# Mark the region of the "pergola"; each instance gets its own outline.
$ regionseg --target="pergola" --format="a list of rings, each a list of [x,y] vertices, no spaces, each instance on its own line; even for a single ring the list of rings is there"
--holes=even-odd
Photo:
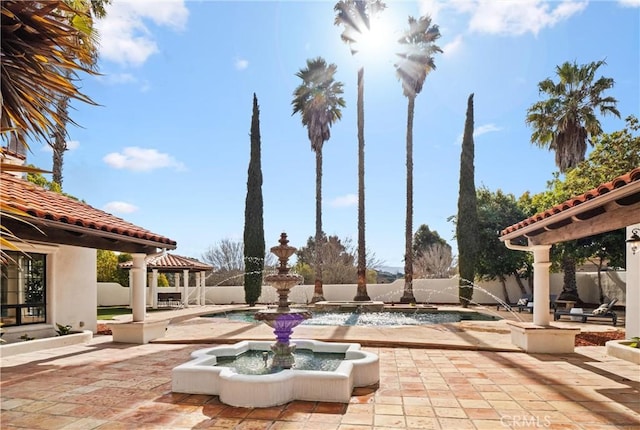
[[[182,303],[186,308],[189,304],[189,273],[195,273],[195,285],[197,289],[196,299],[195,301],[197,305],[205,305],[205,272],[212,270],[213,266],[199,261],[195,259],[172,254],[163,251],[160,253],[149,255],[145,258],[145,262],[148,273],[151,273],[151,279],[150,286],[152,290],[152,307],[157,309],[158,303],[158,277],[159,273],[174,273],[174,284],[177,289],[180,285],[180,274],[182,274]],[[132,267],[133,261],[120,263],[120,268],[129,269]]]
[[[632,171],[583,194],[570,199],[545,211],[506,228],[501,232],[500,239],[509,249],[532,252],[534,257],[534,295],[533,324],[529,329],[551,328],[549,313],[549,251],[553,244],[590,236],[627,227],[627,237],[631,236],[631,230],[640,227],[640,167]],[[628,242],[627,247],[626,309],[625,320],[627,337],[640,336],[640,252],[632,252],[632,245]]]

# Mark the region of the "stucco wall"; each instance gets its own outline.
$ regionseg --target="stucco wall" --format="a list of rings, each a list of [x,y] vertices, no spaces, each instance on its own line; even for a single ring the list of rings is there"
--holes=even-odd
[[[413,285],[414,295],[418,301],[436,304],[458,303],[458,292],[457,279],[415,279]],[[242,286],[218,286],[214,287],[206,287],[206,304],[221,304],[244,303],[244,290]],[[112,305],[129,305],[128,289],[118,284],[98,283],[98,304],[103,306]],[[371,284],[366,287],[372,300],[388,302],[398,302],[403,292],[404,280],[400,279],[390,284]],[[499,281],[479,282],[474,290],[473,301],[482,304],[493,304],[505,298]],[[591,303],[598,303],[597,275],[593,273],[577,273],[577,279],[579,294],[583,301]],[[624,305],[624,284],[625,272],[615,272],[611,274],[603,273],[603,282],[606,296],[619,298],[619,305]],[[354,298],[357,286],[353,284],[329,285],[325,284],[323,288],[325,299],[332,301],[348,301]],[[313,296],[313,285],[300,285],[292,288],[289,298],[292,303],[310,303]],[[275,289],[268,285],[262,287],[262,293],[258,300],[259,303],[276,303],[278,299]],[[522,295],[515,280],[510,278],[506,283],[511,302],[515,302]],[[559,294],[562,288],[562,274],[551,274],[550,294]],[[158,292],[182,292],[183,288],[165,288],[158,288]],[[196,295],[194,287],[190,287],[191,303]],[[150,288],[147,288],[147,303],[150,304]]]
[[[63,325],[71,325],[74,330],[90,330],[95,332],[97,328],[95,304],[97,300],[97,291],[95,287],[95,281],[97,277],[96,266],[96,250],[92,249],[67,246],[60,246],[58,251],[53,255],[55,283],[53,292],[55,301],[55,306],[51,323],[59,323]]]

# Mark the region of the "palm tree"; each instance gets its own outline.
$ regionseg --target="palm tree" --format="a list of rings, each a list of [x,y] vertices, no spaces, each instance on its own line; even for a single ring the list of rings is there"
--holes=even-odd
[[[545,94],[549,97],[532,105],[527,112],[526,123],[534,129],[530,141],[540,147],[555,151],[555,162],[562,174],[575,167],[585,159],[587,142],[592,143],[591,139],[603,132],[595,113],[598,109],[602,115],[613,114],[619,118],[620,114],[616,107],[617,101],[614,97],[602,95],[605,91],[613,87],[615,81],[611,78],[600,77],[594,82],[596,71],[606,62],[602,60],[584,65],[567,62],[555,68],[559,79],[558,84],[547,78],[538,84],[539,92]],[[579,301],[575,277],[575,259],[571,256],[570,247],[563,246],[562,266],[564,273],[563,291],[557,299]]]
[[[79,46],[79,55],[78,59],[83,66],[94,70],[98,59],[98,52],[97,35],[93,23],[93,18],[103,18],[107,15],[104,7],[112,0],[65,0],[65,2],[74,12],[65,14],[69,22],[78,32],[72,36],[72,41]],[[53,151],[52,176],[52,181],[62,187],[62,170],[64,153],[67,149],[67,138],[68,134],[66,128],[68,120],[68,107],[71,97],[63,95],[56,101],[56,112],[60,119],[56,124],[55,131],[51,137],[53,141],[48,142]],[[65,78],[69,80],[72,78],[70,70],[65,70]]]
[[[584,65],[567,62],[555,68],[559,79],[558,84],[547,78],[538,84],[539,92],[548,95],[547,99],[535,103],[527,111],[526,123],[534,129],[530,141],[540,147],[555,151],[556,164],[562,174],[585,159],[587,142],[592,143],[591,138],[602,134],[602,129],[595,113],[596,108],[603,115],[612,114],[620,118],[620,114],[616,107],[617,101],[614,97],[608,96],[604,97],[602,93],[614,86],[614,79],[602,77],[594,82],[596,71],[606,62],[602,60]]]
[[[413,124],[415,100],[417,96],[421,91],[427,75],[436,68],[433,55],[443,51],[434,43],[440,36],[439,26],[431,24],[431,19],[429,15],[421,17],[417,20],[410,15],[408,21],[409,27],[399,40],[402,50],[398,55],[401,60],[395,65],[397,76],[402,85],[404,96],[408,98],[406,148],[406,201],[405,248],[405,279],[404,292],[401,298],[402,303],[415,303],[412,284],[413,278]]]
[[[323,301],[322,256],[323,231],[322,226],[322,151],[324,142],[328,141],[330,137],[330,128],[335,121],[341,119],[341,107],[345,107],[345,102],[341,95],[343,91],[343,83],[333,80],[338,66],[334,64],[327,64],[323,58],[319,57],[308,61],[306,67],[295,74],[303,81],[294,91],[294,98],[292,102],[293,114],[300,113],[303,126],[307,127],[311,147],[316,156],[316,224],[315,239],[316,243],[315,258],[315,282],[313,302]]]
[[[64,1],[38,1],[2,0],[1,5],[2,22],[1,27],[1,100],[0,135],[14,146],[28,148],[27,138],[46,139],[52,134],[61,118],[53,107],[56,99],[63,95],[93,104],[89,98],[81,93],[65,72],[90,71],[76,61],[81,56],[79,44],[73,42],[73,36],[80,36],[78,30],[68,23],[67,15],[74,12]],[[19,219],[29,215],[7,205],[4,196],[0,196],[0,210],[3,217]],[[0,170],[5,171],[42,172],[37,169],[9,164],[5,159],[4,150],[0,149]],[[11,241],[19,242],[20,238],[0,224],[4,234],[0,239],[1,246],[11,249],[18,249]],[[5,259],[4,251],[0,251],[0,259]]]
[[[355,301],[369,301],[366,285],[366,255],[365,232],[365,210],[364,203],[365,199],[364,178],[364,104],[363,100],[364,86],[364,68],[360,66],[357,76],[357,117],[358,139],[358,250],[357,273],[358,283]],[[343,31],[340,38],[350,46],[352,55],[357,54],[357,41],[370,30],[370,19],[386,7],[385,3],[379,0],[339,0],[333,9],[336,13],[334,24],[343,26]]]
[[[1,48],[2,54],[1,92],[2,96],[2,113],[0,121],[0,131],[5,139],[10,133],[15,136],[19,143],[26,146],[28,137],[47,140],[55,131],[55,124],[61,121],[60,115],[56,112],[55,101],[62,96],[67,96],[92,104],[91,99],[81,93],[73,81],[65,77],[67,69],[73,74],[78,71],[93,72],[81,64],[78,60],[82,56],[80,45],[74,42],[72,35],[79,36],[80,31],[69,24],[66,14],[80,13],[67,6],[63,0],[39,1],[2,0]]]

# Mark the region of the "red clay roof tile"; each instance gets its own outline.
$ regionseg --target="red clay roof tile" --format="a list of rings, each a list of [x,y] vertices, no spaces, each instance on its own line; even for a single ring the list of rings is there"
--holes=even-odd
[[[147,269],[156,269],[163,270],[161,269],[182,270],[194,270],[203,271],[212,270],[213,266],[199,261],[195,259],[167,253],[158,253],[156,254],[148,255],[145,259]],[[131,268],[132,264],[132,261],[120,263],[120,267],[125,268]]]
[[[91,206],[60,194],[47,190],[25,180],[17,178],[7,173],[2,173],[0,177],[0,195],[4,204],[27,213],[36,218],[70,224],[94,230],[112,233],[133,238],[156,242],[160,248],[175,248],[176,242],[166,237],[159,235]]]
[[[592,199],[603,195],[615,189],[619,188],[636,181],[640,181],[640,166],[630,172],[614,179],[582,194],[571,198],[564,202],[542,212],[534,215],[518,223],[501,230],[501,236],[508,234],[535,223],[548,218],[551,216],[572,208]]]

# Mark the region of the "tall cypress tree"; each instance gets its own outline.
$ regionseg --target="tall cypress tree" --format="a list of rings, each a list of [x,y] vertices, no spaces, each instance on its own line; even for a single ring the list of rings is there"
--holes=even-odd
[[[461,155],[459,186],[458,211],[456,226],[456,234],[458,247],[459,285],[459,299],[462,306],[467,307],[472,298],[475,273],[475,267],[478,250],[478,227],[477,200],[474,179],[474,142],[473,138],[474,124],[473,93],[468,97],[468,102]]]
[[[250,136],[251,146],[251,152],[248,170],[247,191],[245,206],[244,245],[244,255],[245,271],[244,278],[245,302],[253,307],[261,294],[262,274],[264,266],[265,246],[263,219],[262,175],[261,166],[261,148],[259,114],[259,108],[255,92],[253,98],[253,109]]]

